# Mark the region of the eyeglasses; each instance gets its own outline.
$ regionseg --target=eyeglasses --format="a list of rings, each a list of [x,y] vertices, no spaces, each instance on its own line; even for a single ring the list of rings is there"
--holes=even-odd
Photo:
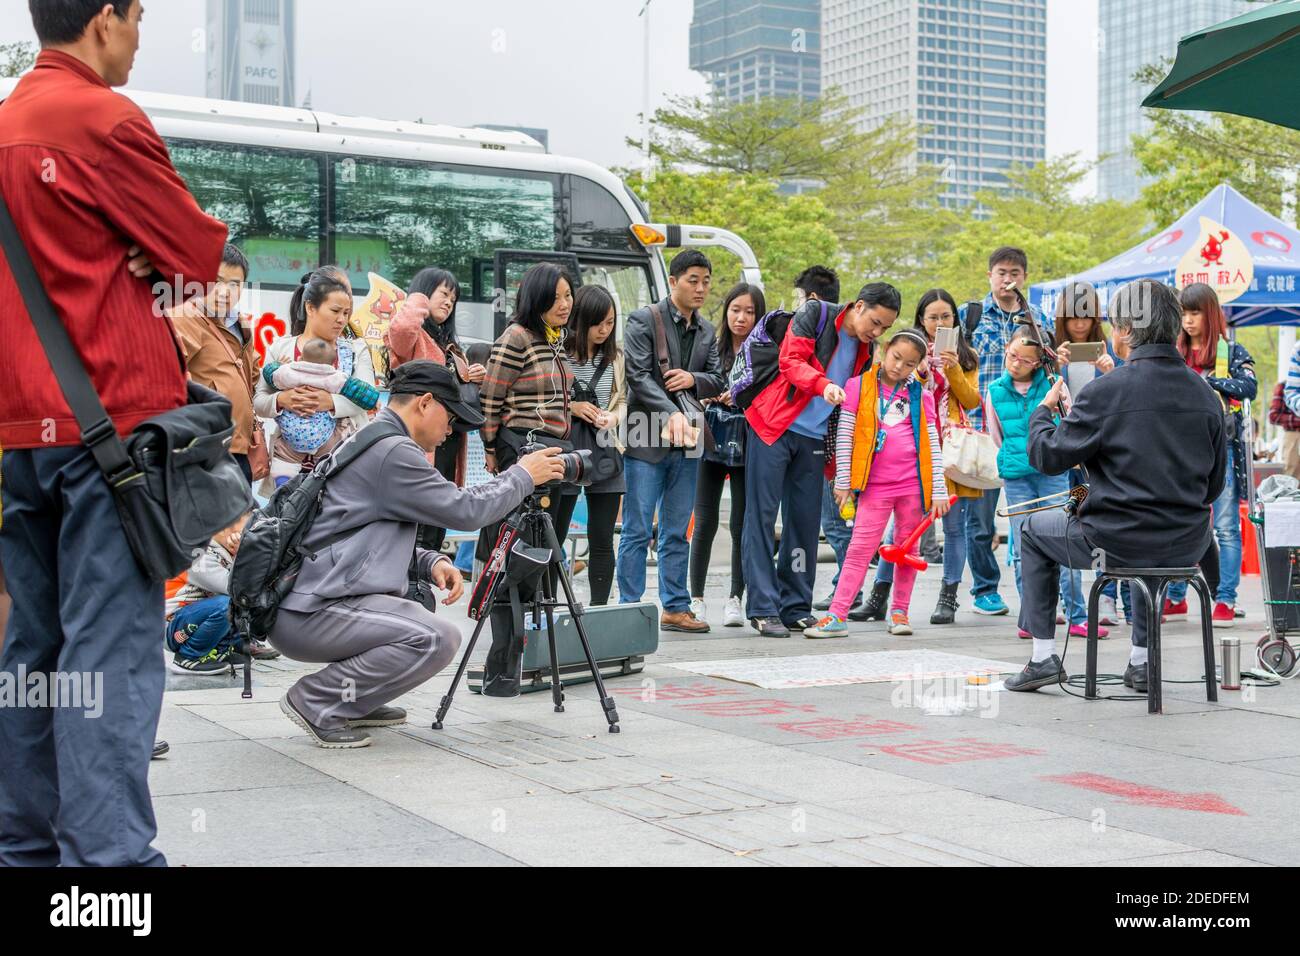
[[[1022,367],[1029,368],[1038,368],[1041,364],[1041,360],[1035,359],[1026,359],[1015,353],[1009,353],[1007,357],[1007,361]]]

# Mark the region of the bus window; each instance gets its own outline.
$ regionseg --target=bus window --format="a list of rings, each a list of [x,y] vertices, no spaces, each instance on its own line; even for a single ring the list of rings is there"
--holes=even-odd
[[[349,273],[356,293],[363,294],[369,287],[368,273],[373,271],[404,286],[420,269],[434,265],[449,269],[461,281],[463,299],[472,298],[474,267],[500,248],[551,250],[556,249],[555,180],[548,174],[465,170],[354,157],[334,157],[335,225],[335,261]],[[490,302],[493,290],[483,288],[477,298]]]
[[[250,260],[251,280],[265,286],[297,287],[303,274],[321,265],[321,159],[312,155],[255,147],[173,140],[168,143],[173,162],[203,210],[228,224],[230,241],[240,246]]]
[[[569,179],[571,248],[642,253],[642,249],[635,241],[630,231],[631,219],[617,199],[598,183],[580,176],[572,175]]]
[[[616,327],[616,335],[621,343],[624,321],[631,312],[649,305],[655,301],[649,282],[649,276],[644,265],[616,263],[601,263],[581,262],[582,283],[602,285],[614,297],[618,321]]]

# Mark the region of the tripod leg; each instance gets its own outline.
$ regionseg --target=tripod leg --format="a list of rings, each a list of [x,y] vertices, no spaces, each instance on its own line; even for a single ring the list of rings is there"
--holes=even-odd
[[[561,564],[558,570],[557,577],[563,589],[595,684],[597,688],[600,701],[607,720],[609,733],[619,733],[618,716],[614,700],[607,692],[598,666],[594,658],[582,619],[582,615],[569,580]],[[548,546],[556,556],[562,553],[549,514],[544,514],[544,529]]]
[[[442,698],[431,729],[439,730],[443,729],[443,720],[450,708],[454,694],[466,671],[470,657],[485,625],[490,619],[490,611],[480,618],[466,647],[448,691]],[[491,599],[495,597],[495,592],[490,596],[487,606],[490,610],[491,605]]]
[[[543,573],[542,580],[539,585],[542,589],[548,640],[551,669],[551,684],[554,712],[563,713],[565,709],[563,703],[564,699],[563,686],[560,675],[556,642],[554,614],[555,602],[548,579],[550,572],[549,566],[547,571]],[[558,563],[553,559],[551,567]],[[564,573],[560,567],[557,573]]]

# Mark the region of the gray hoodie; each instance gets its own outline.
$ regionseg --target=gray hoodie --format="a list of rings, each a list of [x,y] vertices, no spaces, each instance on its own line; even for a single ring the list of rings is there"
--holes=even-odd
[[[293,590],[282,600],[281,607],[310,614],[339,599],[376,594],[405,596],[408,583],[408,570],[415,547],[418,524],[472,530],[500,521],[521,504],[534,487],[530,474],[516,464],[491,482],[463,490],[437,473],[395,412],[386,409],[374,420],[395,423],[404,435],[381,440],[326,485],[320,513],[303,542],[309,552]],[[419,549],[419,573],[426,578],[441,555]]]

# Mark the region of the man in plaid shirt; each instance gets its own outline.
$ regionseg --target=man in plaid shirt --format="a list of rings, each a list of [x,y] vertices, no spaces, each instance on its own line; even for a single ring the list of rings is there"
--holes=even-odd
[[[1028,269],[1026,253],[1019,248],[1004,246],[994,251],[989,260],[990,293],[983,302],[981,318],[971,337],[972,345],[979,357],[978,387],[982,400],[987,398],[989,388],[1003,373],[1006,348],[1024,313],[1017,291],[1025,288]],[[999,594],[1000,568],[993,552],[994,522],[1000,490],[992,488],[966,508],[966,545],[973,581],[974,611],[986,615],[1006,615],[1009,609]],[[1050,338],[1054,330],[1053,320],[1031,304],[1030,309]],[[975,428],[983,428],[983,405],[969,414]]]

